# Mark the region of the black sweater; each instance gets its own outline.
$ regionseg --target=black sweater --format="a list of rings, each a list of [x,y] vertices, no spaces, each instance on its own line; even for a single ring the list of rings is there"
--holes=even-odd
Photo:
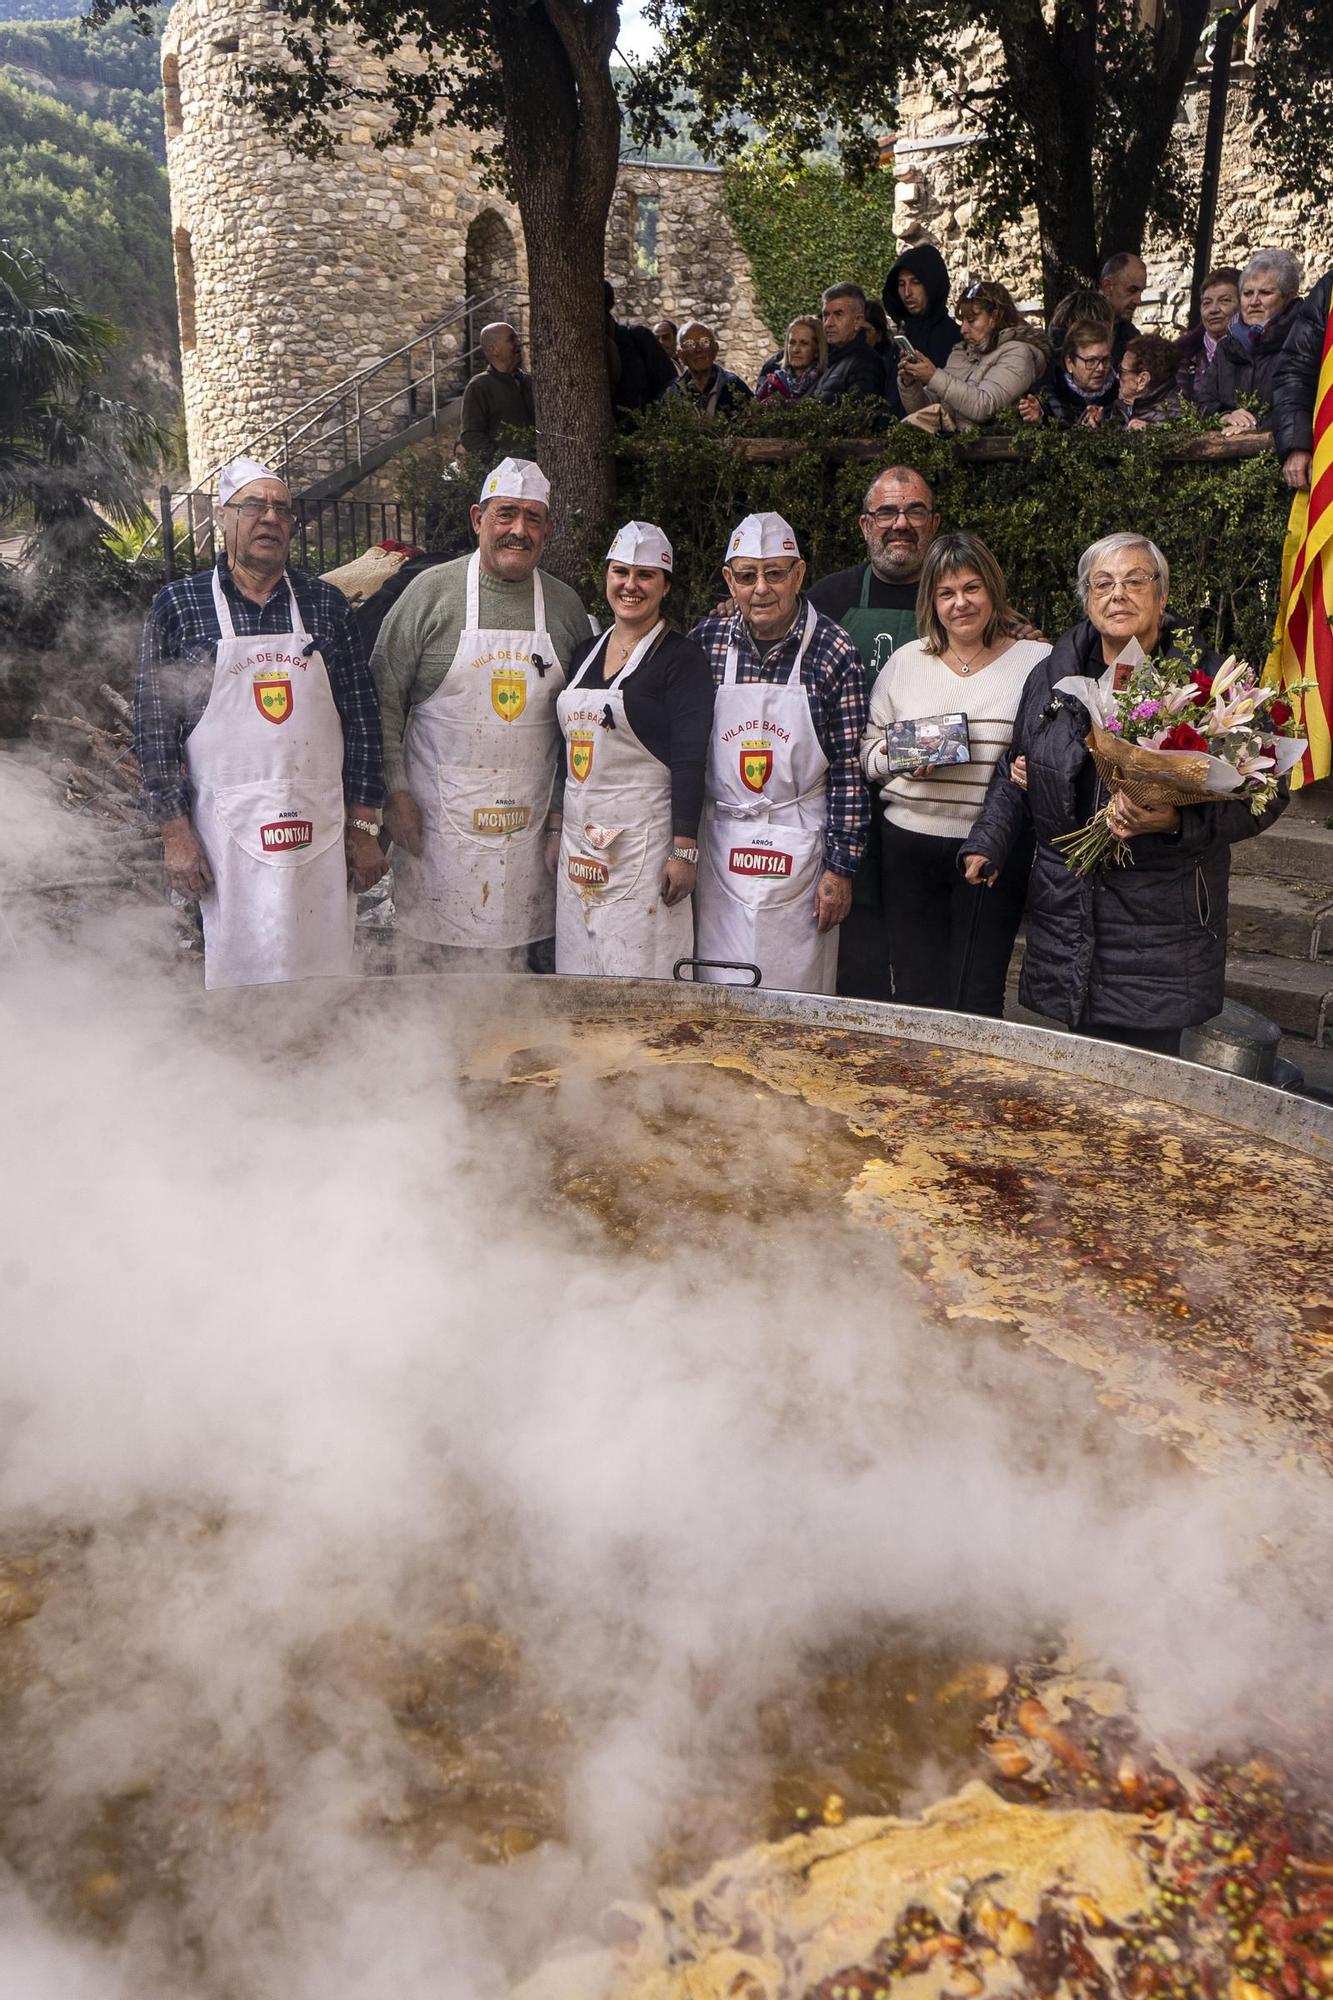
[[[639,666],[624,687],[626,719],[643,746],[672,772],[673,832],[696,835],[700,823],[714,702],[713,678],[707,657],[694,640],[669,627],[650,657]],[[571,658],[566,686],[582,685],[583,668],[597,639],[581,643]],[[602,677],[603,653],[599,655],[585,684],[592,689],[614,686],[620,675],[605,683]],[[558,783],[553,805],[561,806],[567,763],[563,738],[558,752]]]

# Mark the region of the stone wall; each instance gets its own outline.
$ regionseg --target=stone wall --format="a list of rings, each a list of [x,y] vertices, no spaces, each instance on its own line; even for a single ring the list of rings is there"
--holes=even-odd
[[[762,363],[774,350],[776,339],[759,314],[748,263],[725,212],[722,174],[715,170],[624,163],[621,168],[607,229],[606,271],[617,290],[617,317],[652,322],[666,316],[681,324],[694,316],[708,323],[718,335],[721,362],[753,384]]]
[[[526,255],[516,208],[478,186],[470,135],[441,131],[409,148],[375,149],[375,127],[364,107],[340,119],[342,142],[332,163],[297,159],[244,108],[229,101],[242,62],[266,59],[281,48],[281,20],[263,0],[175,0],[161,47],[191,477],[197,480],[284,419],[299,427],[301,406],[399,347],[478,289],[526,292]],[[716,326],[727,363],[752,378],[774,343],[758,318],[746,263],[724,214],[720,174],[630,165],[623,170],[608,230],[607,257],[621,318],[700,315]],[[461,323],[441,336],[442,368],[465,374],[463,356],[479,328]],[[299,460],[306,474],[341,463],[338,438],[325,453]],[[366,428],[395,429],[407,406],[396,403]],[[369,82],[381,67],[358,57]]]
[[[968,165],[974,146],[985,138],[974,126],[960,126],[956,112],[939,106],[948,78],[940,77],[930,86],[899,101],[899,138],[894,157],[896,184],[894,227],[902,245],[931,240],[942,249],[956,288],[983,277],[999,278],[1023,301],[1040,306],[1041,288],[1036,217],[1029,211],[1020,226],[1007,232],[1003,251],[977,237]],[[1237,62],[1232,74],[1212,262],[1242,264],[1259,247],[1291,249],[1303,258],[1309,284],[1333,262],[1333,211],[1325,204],[1276,201],[1269,176],[1254,155],[1246,90],[1247,65]],[[1144,251],[1149,283],[1144,307],[1135,317],[1144,330],[1174,331],[1187,325],[1193,250],[1190,241],[1159,231],[1149,236]],[[1179,129],[1190,171],[1198,178],[1209,95],[1206,72],[1190,85],[1181,104]],[[975,83],[994,64],[995,52],[979,29],[960,36],[957,61]]]
[[[265,58],[279,47],[280,19],[259,0],[176,0],[163,41],[168,157],[182,322],[182,370],[192,476],[198,479],[274,422],[443,316],[462,296],[469,226],[488,213],[512,243],[516,283],[524,283],[522,232],[513,206],[477,189],[466,136],[441,134],[411,149],[374,150],[372,127],[360,111],[342,120],[347,141],[332,164],[294,159],[249,111],[228,101],[241,61]],[[444,342],[464,345],[463,329]]]

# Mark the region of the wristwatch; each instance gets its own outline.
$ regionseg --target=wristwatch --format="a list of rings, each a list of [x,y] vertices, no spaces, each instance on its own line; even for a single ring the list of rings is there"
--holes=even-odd
[[[694,865],[697,864],[699,851],[697,846],[688,846],[673,845],[671,858]]]
[[[349,816],[346,821],[346,825],[349,829],[358,831],[369,835],[378,839],[380,828],[378,824],[363,818]]]

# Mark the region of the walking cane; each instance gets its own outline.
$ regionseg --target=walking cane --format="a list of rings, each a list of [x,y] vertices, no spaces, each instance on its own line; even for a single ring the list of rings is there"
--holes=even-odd
[[[976,943],[984,897],[987,891],[987,884],[980,883],[974,886],[972,907],[969,919],[965,948],[953,1002],[954,1009],[961,1011]]]

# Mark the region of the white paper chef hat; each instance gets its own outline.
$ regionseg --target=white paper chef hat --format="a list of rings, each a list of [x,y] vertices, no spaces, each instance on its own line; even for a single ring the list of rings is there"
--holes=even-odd
[[[754,513],[745,517],[732,533],[725,558],[727,564],[737,558],[779,559],[785,557],[797,557],[799,552],[795,531],[785,519],[776,513]]]
[[[249,457],[239,456],[222,468],[218,480],[218,505],[225,505],[244,487],[256,481],[266,479],[286,484],[281,475],[270,467]]]
[[[549,505],[550,485],[546,476],[535,462],[506,456],[487,476],[482,486],[480,498],[482,503],[497,497],[504,497],[538,502]]]
[[[660,568],[669,575],[673,570],[673,553],[671,544],[661,529],[655,524],[633,520],[619,528],[606,555],[606,560],[637,566]]]

